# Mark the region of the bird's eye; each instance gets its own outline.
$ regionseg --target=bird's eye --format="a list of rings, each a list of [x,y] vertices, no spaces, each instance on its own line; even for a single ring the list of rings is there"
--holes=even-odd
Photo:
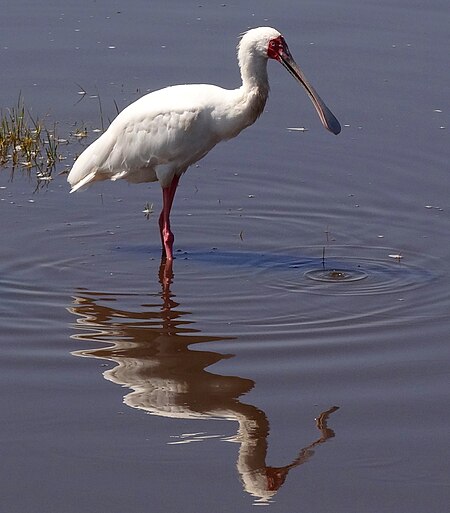
[[[276,39],[271,39],[269,42],[267,50],[268,57],[273,59],[277,59],[278,53],[278,51],[280,47],[280,42]]]

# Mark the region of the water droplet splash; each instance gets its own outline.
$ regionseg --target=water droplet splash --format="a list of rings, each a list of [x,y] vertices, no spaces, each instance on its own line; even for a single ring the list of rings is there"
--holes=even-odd
[[[314,269],[305,272],[305,276],[310,279],[313,280],[325,282],[352,282],[361,280],[367,278],[368,274],[362,270],[350,269]]]

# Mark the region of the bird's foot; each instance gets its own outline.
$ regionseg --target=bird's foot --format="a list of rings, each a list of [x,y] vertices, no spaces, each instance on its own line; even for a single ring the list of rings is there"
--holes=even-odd
[[[161,256],[161,262],[165,262],[168,261],[173,262],[174,258],[173,253],[170,253],[168,254],[164,246],[164,244],[162,249]]]
[[[173,261],[173,250],[174,236],[172,232],[165,228],[161,231],[162,249],[162,257],[169,261]]]
[[[172,282],[173,278],[173,260],[167,260],[164,253],[163,254],[160,266],[159,272],[159,276],[160,282],[163,287],[163,292],[170,292],[169,287]]]

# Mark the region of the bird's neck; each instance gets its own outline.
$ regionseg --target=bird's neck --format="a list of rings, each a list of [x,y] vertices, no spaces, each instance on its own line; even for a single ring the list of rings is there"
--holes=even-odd
[[[267,59],[253,53],[248,53],[241,48],[238,54],[238,59],[242,80],[241,90],[246,100],[248,112],[252,114],[252,123],[262,114],[269,92],[269,87],[267,71]]]
[[[241,73],[242,81],[244,86],[253,87],[257,87],[268,91],[269,88],[267,70],[267,58],[262,57],[253,51],[246,51],[246,49],[240,48],[238,55],[238,61]]]

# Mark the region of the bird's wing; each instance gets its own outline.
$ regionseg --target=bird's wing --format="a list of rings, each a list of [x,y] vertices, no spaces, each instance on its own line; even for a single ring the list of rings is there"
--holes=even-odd
[[[164,165],[172,163],[174,167],[187,166],[202,156],[217,143],[217,137],[211,119],[211,113],[214,109],[209,100],[208,91],[216,89],[212,86],[195,85],[197,86],[174,86],[146,95],[126,108],[114,121],[108,130],[115,141],[107,164],[110,169],[122,169],[131,170],[147,166]]]
[[[132,174],[149,170],[148,181],[159,179],[155,171],[158,165],[172,172],[184,170],[202,157],[220,140],[214,129],[211,113],[214,109],[211,95],[216,94],[219,89],[214,86],[201,85],[187,86],[174,86],[151,93],[141,98],[126,108],[118,115],[104,134],[87,148],[76,161],[69,175],[68,179],[74,190],[96,180],[126,178],[133,181]]]

